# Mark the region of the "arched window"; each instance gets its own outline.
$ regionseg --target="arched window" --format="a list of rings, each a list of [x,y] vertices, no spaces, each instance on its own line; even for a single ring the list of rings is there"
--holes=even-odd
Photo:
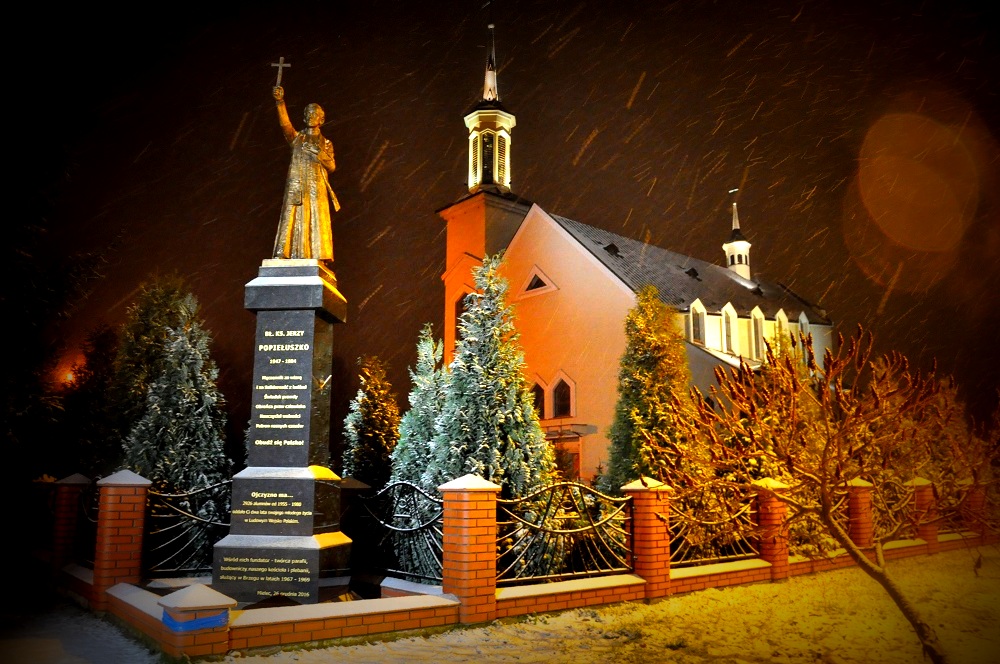
[[[755,359],[762,360],[765,358],[764,321],[764,315],[759,308],[755,308],[751,313],[752,329],[752,346]]]
[[[553,417],[569,417],[572,413],[572,387],[564,380],[560,379],[553,389]]]
[[[545,392],[543,387],[535,383],[530,390],[535,408],[538,415],[539,419],[546,419],[545,406]]]
[[[696,344],[705,345],[706,341],[705,334],[705,318],[706,312],[699,300],[692,303],[690,308],[691,328],[691,341]]]
[[[724,351],[728,353],[734,353],[733,340],[732,317],[729,311],[723,311],[723,330],[725,343],[724,347]]]
[[[466,312],[465,301],[469,293],[463,292],[455,302],[454,309],[454,337],[456,344],[461,338],[461,316]]]

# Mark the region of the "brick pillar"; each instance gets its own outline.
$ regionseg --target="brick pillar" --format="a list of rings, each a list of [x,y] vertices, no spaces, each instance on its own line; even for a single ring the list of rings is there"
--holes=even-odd
[[[490,621],[496,619],[496,501],[500,486],[474,475],[466,475],[438,487],[443,495],[444,507],[443,522],[443,570],[442,591],[454,595],[460,600],[459,619],[463,625]]]
[[[904,484],[914,490],[913,502],[913,511],[916,521],[916,536],[926,542],[928,553],[935,553],[938,549],[938,530],[936,506],[932,483],[928,480],[921,478],[916,478]]]
[[[138,583],[141,575],[141,559],[147,496],[150,481],[128,470],[121,470],[97,482],[100,491],[91,606],[96,611],[106,611],[108,601],[106,591],[117,583]]]
[[[670,487],[652,478],[645,477],[621,487],[622,491],[633,499],[632,528],[632,546],[635,574],[646,580],[645,593],[647,600],[667,596],[670,591],[670,539],[668,507]]]
[[[160,642],[165,653],[175,659],[224,655],[229,649],[229,632],[230,612],[237,605],[237,601],[202,584],[194,584],[163,597],[158,603],[163,609],[161,621],[166,629]]]
[[[752,482],[757,491],[757,521],[760,534],[760,557],[771,565],[772,581],[785,579],[789,576],[787,512],[787,505],[777,497],[789,487],[782,482],[769,478],[765,478]]]
[[[78,519],[80,518],[80,496],[84,489],[90,485],[92,480],[78,473],[56,482],[54,504],[53,547],[51,563],[53,574],[58,574],[61,569],[72,560],[77,530]]]
[[[848,534],[853,543],[860,548],[870,548],[873,544],[872,497],[872,484],[862,479],[855,479],[848,482],[848,511],[849,521]]]

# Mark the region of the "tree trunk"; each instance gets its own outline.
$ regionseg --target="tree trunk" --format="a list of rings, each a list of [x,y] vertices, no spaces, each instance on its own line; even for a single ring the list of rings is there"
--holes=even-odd
[[[884,564],[880,565],[873,563],[832,518],[830,514],[823,510],[822,519],[832,535],[861,569],[884,589],[914,629],[922,645],[924,654],[928,656],[934,664],[947,664],[949,660],[941,646],[935,631],[921,616],[914,604],[909,600],[888,573]],[[877,542],[875,546],[881,560],[881,543]]]

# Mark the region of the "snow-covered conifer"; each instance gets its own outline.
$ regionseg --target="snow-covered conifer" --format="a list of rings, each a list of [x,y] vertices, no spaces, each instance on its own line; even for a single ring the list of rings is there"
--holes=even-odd
[[[384,364],[378,357],[368,356],[360,359],[360,389],[350,404],[349,411],[344,423],[345,445],[343,456],[343,475],[363,482],[376,489],[383,487],[390,476],[390,456],[398,441],[400,417],[395,395],[387,378]]]
[[[432,447],[435,422],[441,411],[448,374],[442,368],[443,343],[434,341],[432,327],[429,323],[422,329],[417,345],[417,360],[414,368],[409,371],[413,386],[409,396],[410,409],[401,417],[399,442],[392,454],[390,482],[406,481],[432,492],[436,487],[421,485],[422,476],[433,458]]]
[[[467,296],[459,327],[461,337],[456,344],[443,406],[435,428],[434,460],[425,473],[424,483],[434,487],[468,473],[476,474],[501,486],[501,497],[520,497],[552,481],[555,466],[553,452],[542,431],[523,372],[523,356],[514,327],[512,311],[506,300],[508,284],[499,273],[501,255],[486,258],[473,274],[476,291]]]
[[[610,494],[619,494],[621,486],[643,475],[652,475],[651,470],[643,460],[640,451],[650,436],[677,443],[674,420],[687,397],[689,374],[683,336],[674,323],[675,312],[661,301],[656,287],[646,286],[638,291],[636,305],[629,311],[625,321],[626,347],[620,362],[618,384],[618,398],[610,434],[610,457],[607,469],[601,479],[601,490]],[[663,461],[681,463],[683,454]]]

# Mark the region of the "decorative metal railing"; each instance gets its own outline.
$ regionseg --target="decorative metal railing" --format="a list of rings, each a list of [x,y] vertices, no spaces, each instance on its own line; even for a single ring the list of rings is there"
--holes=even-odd
[[[572,482],[560,482],[538,490],[520,499],[497,501],[497,583],[502,586],[529,582],[562,580],[627,572],[633,570],[633,557],[631,548],[632,498],[615,498],[601,493],[588,486]]]
[[[96,482],[92,482],[80,492],[73,555],[75,562],[80,565],[92,569],[94,565],[100,492]]]
[[[354,568],[413,581],[440,583],[442,578],[443,500],[430,494],[414,484],[402,481],[389,484],[372,496],[359,496],[355,499],[360,509],[350,506],[341,527],[352,539],[352,559]]]
[[[758,546],[752,535],[755,529],[756,503],[751,499],[735,513],[716,520],[706,520],[697,518],[680,503],[669,504],[669,518],[671,562],[672,568],[688,567],[755,558],[759,555]]]
[[[232,480],[228,480],[182,493],[166,493],[149,490],[146,532],[143,560],[145,574],[159,576],[204,574],[211,571],[213,545],[226,534],[230,524],[221,520],[229,511]]]

